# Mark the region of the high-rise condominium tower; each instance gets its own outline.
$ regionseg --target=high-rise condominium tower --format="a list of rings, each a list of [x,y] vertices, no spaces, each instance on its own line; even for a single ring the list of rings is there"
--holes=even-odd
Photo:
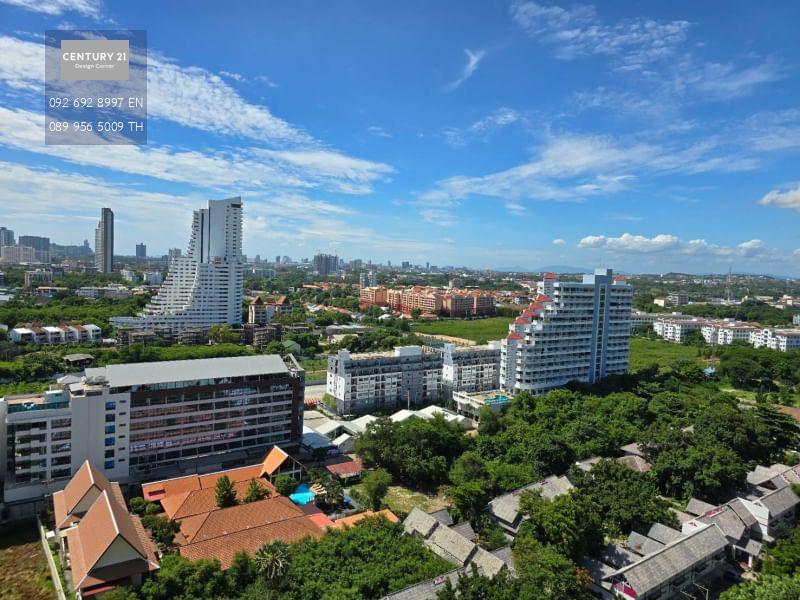
[[[95,266],[98,272],[103,273],[113,273],[114,230],[114,214],[112,210],[108,208],[101,208],[101,217],[95,232]]]
[[[243,273],[242,246],[242,202],[240,197],[208,202],[208,207],[194,211],[190,241],[186,255],[172,257],[166,279],[158,292],[147,306],[142,317],[121,317],[112,319],[112,324],[118,327],[148,328],[159,325],[168,326],[175,330],[190,328],[206,328],[216,324],[240,324],[242,319]]]
[[[582,282],[560,282],[551,274],[545,275],[546,289],[551,290],[551,295],[538,294],[531,305],[509,327],[509,334],[501,343],[501,386],[512,391],[528,391],[539,394],[574,380],[592,384],[608,375],[625,373],[628,365],[632,293],[632,289],[622,278],[614,277],[612,269],[598,269],[591,275],[584,275]]]

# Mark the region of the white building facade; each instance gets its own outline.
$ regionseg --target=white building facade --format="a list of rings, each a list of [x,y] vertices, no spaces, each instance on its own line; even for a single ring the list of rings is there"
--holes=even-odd
[[[511,391],[527,391],[540,394],[574,380],[592,384],[608,375],[626,373],[628,364],[632,295],[632,287],[620,279],[615,278],[611,269],[602,269],[583,277],[582,282],[553,282],[552,296],[540,295],[509,328],[509,335],[502,341],[500,386]]]
[[[4,483],[5,502],[32,500],[61,488],[87,458],[111,480],[134,482],[158,476],[197,471],[261,456],[275,443],[285,448],[298,444],[302,434],[304,373],[291,356],[286,362],[274,354],[240,357],[128,364],[87,369],[82,380],[42,394],[0,398],[0,478]]]
[[[335,399],[335,411],[341,415],[361,414],[375,410],[393,410],[397,408],[420,407],[439,401],[442,396],[442,384],[441,354],[437,351],[419,346],[396,347],[392,352],[353,354],[341,349],[336,355],[328,357],[326,392]]]
[[[449,397],[456,392],[477,392],[491,390],[495,390],[499,387],[500,373],[501,343],[498,341],[478,346],[457,346],[453,344],[445,344],[441,350],[442,354],[442,387]]]
[[[175,330],[190,328],[207,328],[216,324],[240,325],[242,321],[242,308],[244,263],[242,255],[242,200],[237,198],[208,202],[208,207],[194,211],[191,236],[187,255],[172,258],[167,276],[162,286],[145,309],[142,317],[119,317],[110,319],[114,326],[150,328],[154,326],[167,326]]]

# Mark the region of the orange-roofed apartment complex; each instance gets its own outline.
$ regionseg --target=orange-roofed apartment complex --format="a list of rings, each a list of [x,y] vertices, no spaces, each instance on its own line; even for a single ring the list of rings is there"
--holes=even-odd
[[[70,571],[73,590],[79,598],[89,598],[118,587],[139,585],[145,576],[158,568],[158,563],[155,546],[146,533],[138,516],[129,514],[118,484],[111,482],[95,467],[86,460],[64,489],[53,494],[55,526],[65,567]]]
[[[362,288],[360,294],[360,302],[362,306],[389,306],[392,310],[405,314],[411,314],[414,310],[419,310],[421,314],[434,316],[443,315],[458,318],[493,315],[496,313],[494,296],[490,293],[476,290],[471,291],[452,289],[447,291],[437,288],[416,286],[411,288],[389,289],[381,287],[370,287]]]

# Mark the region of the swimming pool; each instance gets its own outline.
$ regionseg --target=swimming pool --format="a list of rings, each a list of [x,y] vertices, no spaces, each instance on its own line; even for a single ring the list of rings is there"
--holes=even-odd
[[[498,393],[491,397],[485,398],[484,401],[486,405],[501,404],[508,403],[511,398],[506,395]]]
[[[300,484],[295,490],[289,497],[295,504],[302,505],[308,504],[314,500],[315,495],[309,488],[306,484]]]

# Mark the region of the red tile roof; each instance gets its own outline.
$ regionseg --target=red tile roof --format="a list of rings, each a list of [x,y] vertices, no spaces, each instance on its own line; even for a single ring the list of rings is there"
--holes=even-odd
[[[348,457],[348,460],[346,460],[332,464],[328,464],[325,469],[332,474],[343,477],[357,475],[363,471],[363,462],[360,458],[354,457]]]
[[[524,339],[520,335],[514,332],[510,332],[506,338],[508,340],[519,340]]]

